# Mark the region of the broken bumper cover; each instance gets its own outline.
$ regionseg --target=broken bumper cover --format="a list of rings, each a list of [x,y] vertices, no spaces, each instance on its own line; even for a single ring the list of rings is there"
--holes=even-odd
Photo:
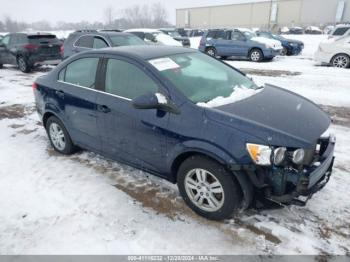
[[[308,200],[317,192],[321,190],[329,181],[332,174],[332,170],[335,158],[334,155],[335,142],[336,140],[332,134],[330,137],[324,140],[328,140],[328,144],[326,149],[319,160],[310,169],[304,170],[300,177],[299,181],[296,187],[295,191],[285,195],[279,196],[272,196],[268,199],[279,203],[286,204],[305,205]]]

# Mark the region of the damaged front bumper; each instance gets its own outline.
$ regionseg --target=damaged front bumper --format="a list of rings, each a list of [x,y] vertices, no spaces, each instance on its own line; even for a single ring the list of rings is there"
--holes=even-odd
[[[261,170],[254,167],[246,167],[244,168],[250,180],[257,190],[266,200],[285,205],[293,204],[295,205],[304,206],[311,197],[328,183],[332,174],[332,170],[334,162],[334,153],[336,138],[332,135],[327,138],[320,138],[318,142],[319,148],[311,165],[295,168],[288,167],[280,168],[272,168],[269,170]]]

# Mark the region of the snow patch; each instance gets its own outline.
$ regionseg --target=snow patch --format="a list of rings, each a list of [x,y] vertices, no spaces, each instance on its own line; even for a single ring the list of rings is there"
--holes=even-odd
[[[228,104],[229,104],[243,100],[256,94],[260,92],[263,89],[251,89],[243,87],[237,86],[235,88],[234,86],[234,91],[230,96],[226,97],[221,96],[214,98],[214,99],[207,102],[203,102],[197,103],[197,105],[203,107],[212,108],[222,106]]]

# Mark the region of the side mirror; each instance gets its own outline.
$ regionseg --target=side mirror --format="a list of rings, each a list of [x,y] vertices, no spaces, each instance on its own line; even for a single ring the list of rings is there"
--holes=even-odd
[[[158,109],[163,111],[172,113],[176,114],[180,114],[180,110],[177,108],[175,104],[168,100],[167,97],[160,93],[147,93],[145,94],[140,96],[133,99],[132,102],[133,107],[139,109]]]

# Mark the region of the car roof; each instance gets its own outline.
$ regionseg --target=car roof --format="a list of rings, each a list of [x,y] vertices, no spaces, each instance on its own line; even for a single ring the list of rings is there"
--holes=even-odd
[[[121,55],[131,56],[140,58],[144,60],[154,59],[157,58],[169,56],[178,54],[187,53],[192,53],[199,52],[193,49],[180,47],[164,46],[147,45],[145,46],[125,46],[110,48],[106,48],[92,51],[84,52],[86,54],[89,52],[93,53],[97,53]]]
[[[76,31],[71,34],[78,35],[93,35],[110,36],[127,35],[131,35],[126,32],[107,31]]]
[[[157,29],[143,28],[137,28],[135,29],[130,29],[123,31],[126,32],[140,32],[149,33],[160,32],[161,34],[161,31]]]

